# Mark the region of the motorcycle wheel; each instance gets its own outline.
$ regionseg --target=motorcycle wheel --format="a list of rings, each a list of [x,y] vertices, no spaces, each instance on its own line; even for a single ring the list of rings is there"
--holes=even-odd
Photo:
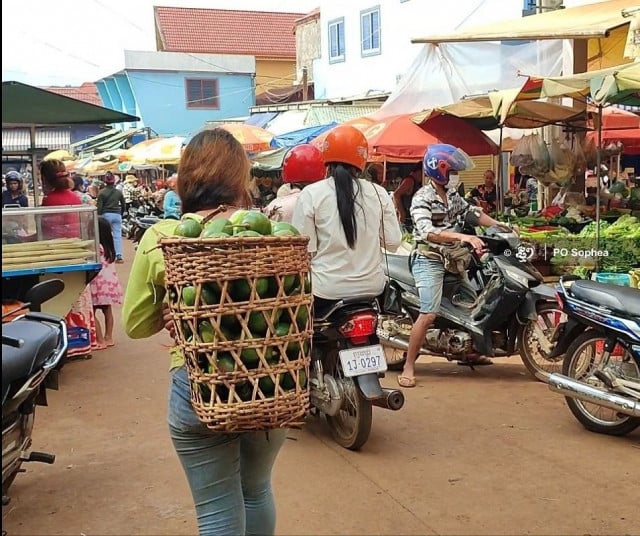
[[[334,440],[341,446],[350,450],[358,450],[365,444],[369,437],[372,424],[372,403],[363,396],[359,389],[355,384],[352,378],[340,378],[338,381],[343,385],[345,399],[342,407],[336,416],[326,416],[327,422]]]
[[[610,356],[606,364],[602,363],[604,348],[598,348],[605,343],[605,338],[597,332],[591,330],[583,333],[570,345],[564,359],[562,373],[571,378],[588,384],[598,388],[606,388],[602,382],[593,376],[593,372],[598,369],[606,369],[613,370],[616,375],[621,375],[619,371],[623,356]],[[593,432],[617,436],[626,435],[640,426],[640,418],[621,414],[612,409],[602,407],[594,403],[579,400],[569,397],[565,397],[568,407],[579,422],[588,430]],[[640,382],[640,369],[630,356],[630,363],[635,365],[634,379]],[[625,377],[629,377],[628,370],[625,370]]]
[[[538,380],[546,383],[551,373],[559,373],[562,367],[562,356],[550,359],[549,354],[540,344],[538,336],[543,336],[552,348],[555,344],[558,334],[559,326],[566,321],[566,316],[557,304],[549,302],[544,302],[537,304],[537,321],[529,321],[519,328],[518,337],[518,349],[522,362],[529,372]]]

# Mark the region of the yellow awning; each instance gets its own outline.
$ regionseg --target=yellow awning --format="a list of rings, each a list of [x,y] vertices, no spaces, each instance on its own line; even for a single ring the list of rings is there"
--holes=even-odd
[[[561,39],[587,39],[597,37],[608,37],[610,32],[616,28],[630,25],[630,19],[623,17],[622,10],[631,6],[631,0],[608,0],[608,1],[557,10],[506,21],[501,21],[450,34],[434,35],[412,39],[412,43],[434,43],[457,42],[526,40]]]

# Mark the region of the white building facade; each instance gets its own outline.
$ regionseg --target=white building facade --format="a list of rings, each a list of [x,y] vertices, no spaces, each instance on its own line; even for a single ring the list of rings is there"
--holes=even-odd
[[[320,19],[321,57],[314,62],[315,98],[333,99],[376,92],[392,92],[422,49],[422,44],[411,44],[411,39],[426,35],[441,34],[494,22],[521,17],[525,11],[535,10],[536,0],[451,0],[447,3],[439,0],[351,0],[344,2],[333,0],[320,0]],[[538,4],[573,7],[598,1],[593,0],[539,0]]]

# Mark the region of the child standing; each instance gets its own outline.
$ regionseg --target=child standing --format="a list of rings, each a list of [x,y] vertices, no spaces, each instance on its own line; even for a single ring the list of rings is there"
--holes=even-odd
[[[116,259],[115,247],[110,223],[104,217],[99,217],[98,222],[100,246],[100,254],[102,265],[102,269],[90,283],[93,305],[96,316],[95,323],[96,327],[97,349],[99,350],[114,345],[113,336],[114,319],[113,312],[113,305],[122,305],[123,295],[123,290],[117,275],[114,263]],[[104,316],[105,322],[104,331],[97,318],[97,310],[101,310]]]

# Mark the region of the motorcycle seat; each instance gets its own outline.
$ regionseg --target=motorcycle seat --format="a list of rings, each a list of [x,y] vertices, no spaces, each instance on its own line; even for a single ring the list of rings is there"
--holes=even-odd
[[[316,307],[314,310],[314,321],[319,322],[326,322],[335,314],[347,308],[351,310],[359,306],[365,309],[371,309],[373,303],[379,296],[359,296],[357,297],[352,297],[336,300],[319,311]]]
[[[412,287],[415,286],[415,281],[409,267],[409,257],[405,255],[387,254],[387,260],[383,262],[383,269],[390,278],[401,282]],[[387,261],[388,261],[388,271],[387,268]]]
[[[640,290],[627,287],[605,284],[594,281],[584,280],[573,282],[571,288],[571,292],[575,298],[597,305],[603,306],[617,312],[640,317]]]
[[[2,344],[2,398],[4,402],[12,383],[20,379],[26,378],[41,367],[51,355],[58,345],[59,331],[57,327],[39,322],[27,320],[17,320],[3,324],[2,329],[3,335],[25,341],[21,349]]]

